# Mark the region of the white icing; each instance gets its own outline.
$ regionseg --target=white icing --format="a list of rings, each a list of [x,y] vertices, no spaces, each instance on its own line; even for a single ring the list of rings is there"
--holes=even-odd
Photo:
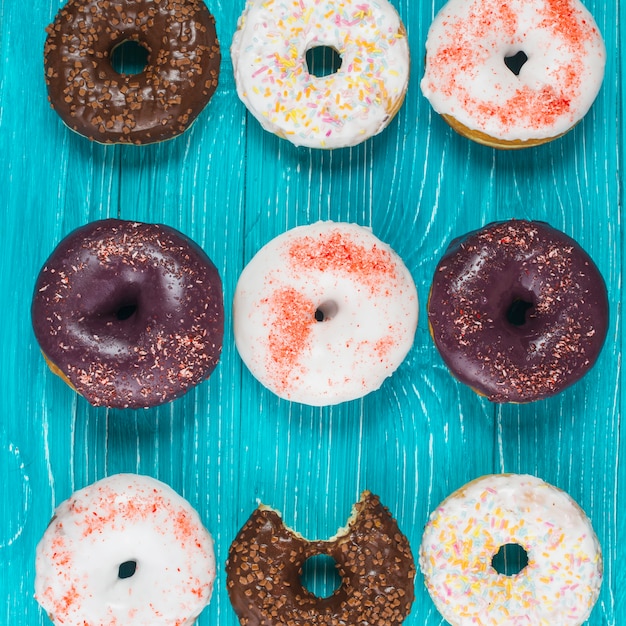
[[[231,53],[238,94],[247,107],[265,129],[287,139],[296,145],[318,148],[335,148],[355,145],[383,130],[402,103],[409,78],[409,51],[405,30],[395,9],[387,0],[248,0],[232,42]],[[316,77],[308,72],[305,56],[308,49],[321,46],[334,48],[342,58],[340,70],[328,76]]]
[[[432,514],[424,532],[420,550],[420,565],[430,594],[443,617],[453,626],[518,624],[578,626],[586,620],[597,599],[602,580],[602,560],[600,546],[589,520],[569,495],[533,476],[504,474],[483,477],[466,485],[446,499]],[[509,544],[518,544],[526,551],[529,564],[516,575],[499,574],[492,566],[492,559],[500,547]]]
[[[412,346],[418,318],[418,302],[416,288],[410,273],[397,254],[365,228],[354,224],[319,222],[290,230],[272,240],[259,251],[242,272],[235,293],[233,305],[235,341],[242,359],[256,378],[280,397],[314,406],[331,405],[361,397],[376,389],[396,370]],[[330,317],[322,321],[315,321],[316,309],[324,310]]]
[[[586,114],[597,96],[603,79],[606,54],[604,43],[593,17],[578,0],[511,0],[505,4],[498,0],[450,0],[436,16],[429,30],[426,45],[426,68],[420,87],[437,113],[449,115],[471,130],[478,130],[492,137],[506,141],[551,138],[566,132]],[[529,57],[517,76],[505,65],[504,59],[522,51]]]
[[[104,479],[76,492],[56,509],[54,517],[37,547],[35,591],[36,598],[54,622],[68,626],[82,626],[86,624],[117,626],[191,625],[210,600],[216,569],[212,538],[191,506],[168,486],[150,477],[130,474],[119,474]],[[136,561],[136,572],[128,578],[118,578],[119,566],[128,561]]]

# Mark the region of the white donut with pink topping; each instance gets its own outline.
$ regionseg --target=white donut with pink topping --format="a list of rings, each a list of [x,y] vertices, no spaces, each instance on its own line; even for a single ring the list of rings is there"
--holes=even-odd
[[[300,146],[328,149],[355,145],[382,131],[398,111],[404,99],[409,77],[409,50],[405,29],[395,8],[386,0],[248,0],[230,46],[238,95],[263,128]],[[307,63],[306,53],[313,48],[330,48],[340,56],[340,67],[326,75],[315,75]]]
[[[131,474],[119,474],[101,480],[76,492],[56,509],[54,516],[37,547],[35,596],[53,622],[67,626],[174,626],[191,626],[210,599],[216,572],[212,538],[189,503],[166,485],[150,477]]]
[[[255,377],[278,396],[292,401],[315,406],[332,405],[359,398],[377,389],[400,365],[412,346],[418,318],[418,302],[416,288],[410,273],[398,255],[368,229],[354,224],[327,222],[319,222],[289,230],[266,244],[249,263],[240,276],[233,301],[234,329],[236,345],[243,360]]]
[[[603,564],[600,546],[590,521],[575,501],[563,491],[529,475],[502,474],[484,476],[469,483],[445,499],[432,514],[423,535],[420,551],[420,565],[427,588],[439,612],[453,626],[501,626],[505,624],[580,626],[588,617],[598,598],[603,574]]]
[[[429,30],[426,45],[426,66],[421,88],[435,110],[459,133],[480,143],[497,148],[510,149],[539,145],[562,135],[578,123],[589,110],[601,87],[606,59],[605,45],[592,15],[579,0],[509,0],[449,0],[436,16]]]

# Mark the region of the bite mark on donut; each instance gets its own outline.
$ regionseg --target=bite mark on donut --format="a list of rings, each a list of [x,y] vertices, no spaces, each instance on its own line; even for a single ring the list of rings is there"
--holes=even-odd
[[[226,567],[228,592],[232,604],[242,623],[263,626],[295,624],[315,624],[319,626],[337,626],[341,624],[384,624],[388,626],[399,626],[409,613],[414,597],[415,566],[408,541],[389,512],[380,502],[378,497],[366,491],[354,507],[349,522],[330,539],[310,541],[285,525],[279,513],[263,504],[256,509],[231,544]],[[326,555],[336,562],[341,584],[330,596],[320,599],[302,585],[302,568],[308,559],[318,555]]]

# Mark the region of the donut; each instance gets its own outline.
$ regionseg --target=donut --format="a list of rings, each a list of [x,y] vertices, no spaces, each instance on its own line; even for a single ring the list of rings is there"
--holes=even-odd
[[[449,0],[434,19],[427,36],[425,72],[421,84],[422,91],[433,107],[458,133],[481,144],[500,149],[516,149],[539,145],[561,136],[578,123],[589,110],[599,91],[603,80],[606,55],[603,39],[592,16],[579,0],[512,0],[508,2],[497,0]]]
[[[332,405],[359,398],[379,388],[401,363],[412,346],[417,324],[418,310],[417,292],[411,275],[399,256],[368,229],[357,225],[327,221],[294,228],[280,235],[261,248],[240,275],[233,301],[233,316],[235,343],[243,361],[260,382],[281,398],[314,406]]]
[[[256,509],[231,544],[226,565],[228,594],[232,605],[242,625],[271,626],[306,624],[322,626],[381,624],[392,626],[401,624],[409,613],[414,599],[415,564],[408,541],[389,512],[375,495],[364,491],[346,526],[328,540],[309,541],[285,525],[279,513],[263,504]],[[342,584],[327,598],[319,598],[304,586],[301,579],[304,564],[309,558],[324,554],[334,560]]]
[[[213,540],[192,506],[167,485],[150,477],[131,474],[116,474],[79,490],[59,505],[36,550],[35,597],[54,623],[66,626],[114,626],[191,626],[210,600],[216,573]]]
[[[330,149],[357,145],[380,132],[388,125],[403,103],[409,76],[409,50],[405,29],[394,7],[386,0],[299,0],[292,2],[247,0],[231,44],[231,54],[238,95],[264,129],[290,141],[297,146]],[[340,56],[339,68],[327,75],[318,75],[307,62],[307,52],[324,48]]]
[[[434,343],[445,363],[456,378],[496,403],[526,403],[555,395],[577,381],[592,367],[602,348],[608,328],[608,303],[606,286],[598,269],[590,257],[573,239],[541,221],[509,220],[490,224],[454,240],[436,266],[428,303],[428,319]]]
[[[180,135],[189,127],[211,98],[218,84],[220,53],[214,19],[202,0],[70,0],[58,12],[53,23],[48,28],[44,51],[45,76],[50,104],[69,128],[90,139],[102,143],[148,144],[166,140]],[[117,47],[133,42],[147,53],[147,63],[140,73],[119,73],[111,63]]]
[[[452,626],[519,624],[557,624],[561,626],[578,626],[586,620],[598,598],[603,572],[601,549],[589,519],[569,495],[533,476],[501,474],[484,476],[469,483],[446,498],[431,515],[424,532],[419,553],[419,563],[428,591],[441,615]],[[517,548],[520,555],[509,572],[499,571],[496,559],[507,546]]]
[[[167,226],[112,219],[91,222],[71,232],[55,248],[40,272],[35,285],[31,311],[35,336],[51,369],[93,405],[114,408],[139,408],[156,406],[177,398],[208,377],[218,363],[222,345],[224,318],[221,281],[217,269],[200,247],[181,233]]]

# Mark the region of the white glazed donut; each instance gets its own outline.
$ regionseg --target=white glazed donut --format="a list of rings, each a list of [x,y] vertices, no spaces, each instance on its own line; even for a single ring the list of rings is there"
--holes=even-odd
[[[175,626],[190,626],[210,600],[216,571],[212,539],[193,507],[168,486],[150,477],[131,474],[119,474],[101,480],[76,492],[60,505],[37,547],[35,596],[53,622],[67,626]]]
[[[426,45],[426,66],[421,88],[433,107],[460,133],[480,143],[500,148],[521,148],[546,142],[567,132],[587,113],[598,93],[603,79],[606,53],[604,43],[593,17],[579,0],[509,0],[450,0],[437,15],[429,30]],[[528,58],[520,68],[506,66],[520,52]]]
[[[409,50],[405,29],[394,7],[386,0],[248,0],[232,41],[231,53],[238,94],[249,110],[265,129],[299,145],[315,148],[336,148],[356,145],[383,130],[401,106],[408,85],[409,69]],[[305,56],[308,50],[317,47],[331,47],[341,56],[341,66],[336,72],[327,76],[315,76],[309,73]]]
[[[396,370],[412,346],[418,317],[418,299],[413,279],[399,256],[366,228],[350,223],[318,222],[290,230],[272,240],[257,253],[243,271],[238,282],[233,303],[235,341],[241,357],[252,373],[260,382],[282,398],[314,406],[332,405],[359,398],[376,389]]]
[[[424,532],[420,550],[420,565],[429,592],[440,613],[453,626],[518,624],[539,625],[579,626],[587,619],[598,597],[602,579],[602,558],[599,544],[589,519],[569,495],[535,477],[526,475],[501,474],[484,476],[466,485],[448,497],[432,514]],[[515,544],[523,549],[528,559],[527,565],[514,575],[498,574],[491,561],[502,546]]]

